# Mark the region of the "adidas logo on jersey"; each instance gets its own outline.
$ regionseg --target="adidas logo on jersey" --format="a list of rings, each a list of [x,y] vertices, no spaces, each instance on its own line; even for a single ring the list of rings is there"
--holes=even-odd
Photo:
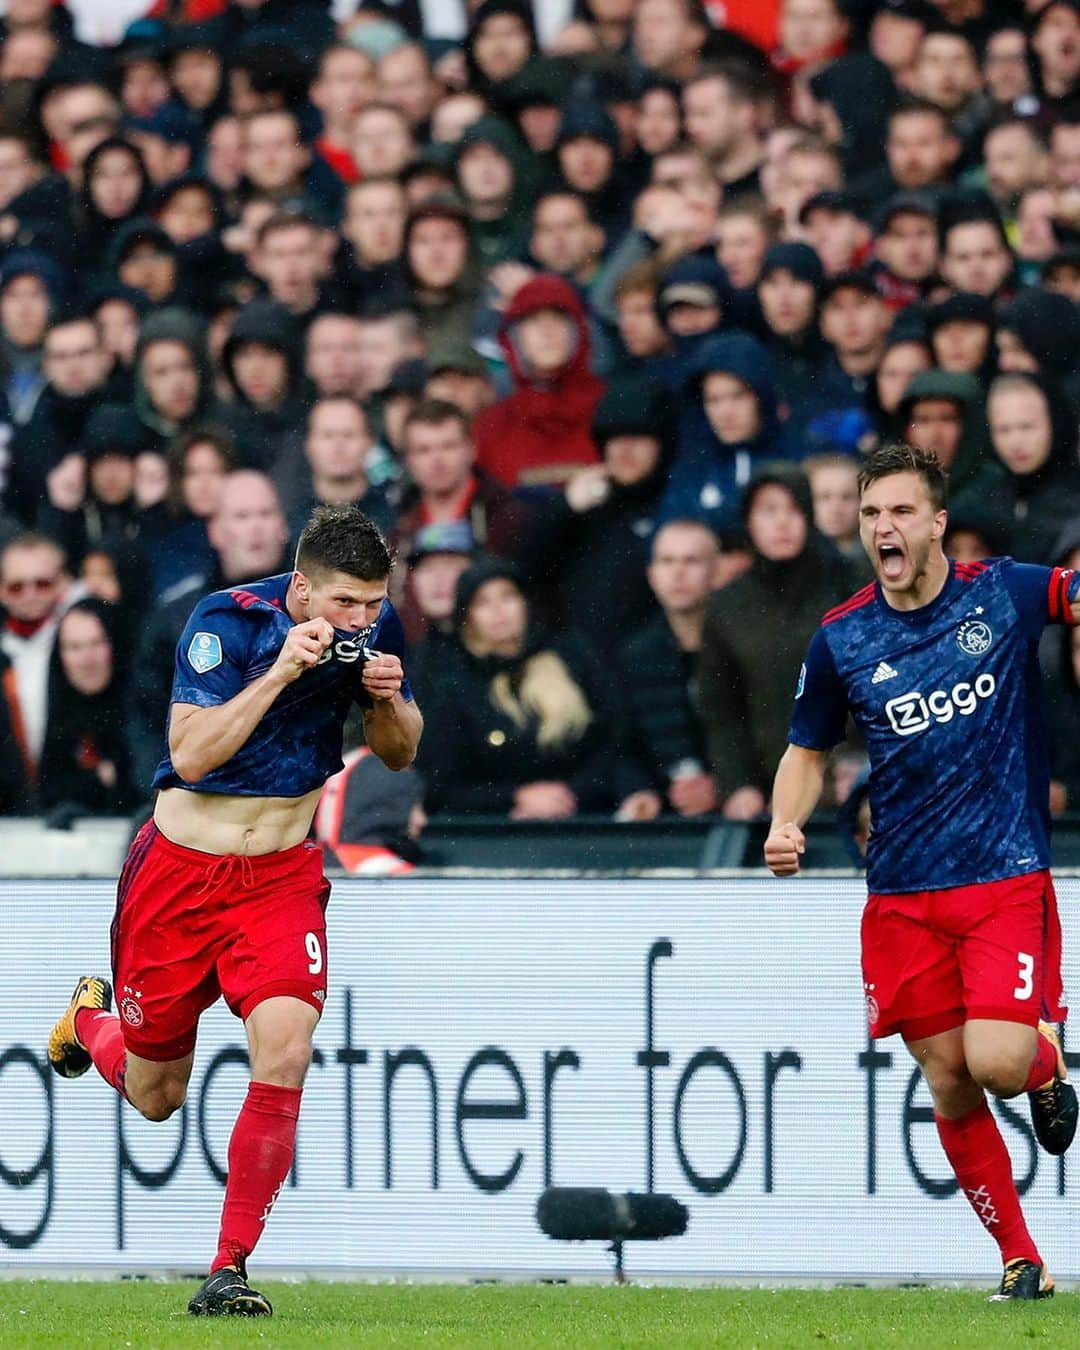
[[[873,674],[871,684],[876,685],[896,677],[899,673],[886,662],[883,661],[878,664]]]

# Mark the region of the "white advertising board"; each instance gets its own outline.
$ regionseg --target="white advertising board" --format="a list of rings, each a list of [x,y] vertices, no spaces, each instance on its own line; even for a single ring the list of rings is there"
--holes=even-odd
[[[898,1039],[868,1044],[857,956],[861,885],[855,881],[429,881],[336,883],[329,913],[330,993],[301,1110],[296,1166],[257,1252],[258,1267],[363,1272],[603,1274],[610,1264],[600,1244],[556,1244],[539,1233],[533,1212],[547,1183],[674,1192],[691,1210],[688,1234],[628,1252],[632,1272],[716,1277],[993,1278],[998,1254],[955,1188],[936,1136],[928,1095]],[[203,1019],[187,1106],[164,1125],[145,1123],[94,1075],[62,1082],[46,1068],[43,1042],[78,973],[107,969],[112,887],[104,882],[0,883],[0,1247],[7,1266],[199,1270],[214,1250],[229,1132],[247,1081],[242,1029],[220,1004]],[[1036,1150],[1023,1100],[997,1107],[1032,1229],[1054,1273],[1074,1277],[1080,1265],[1073,1166]],[[1080,960],[1079,882],[1059,884],[1066,943],[1066,982]]]

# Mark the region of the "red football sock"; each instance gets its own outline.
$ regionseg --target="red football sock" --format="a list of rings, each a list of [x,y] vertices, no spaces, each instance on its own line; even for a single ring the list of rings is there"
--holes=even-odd
[[[1030,1092],[1047,1085],[1055,1077],[1057,1070],[1057,1056],[1055,1047],[1046,1036],[1039,1034],[1037,1050],[1024,1088],[1024,1092]]]
[[[218,1251],[210,1269],[215,1271],[225,1266],[234,1266],[243,1274],[246,1269],[246,1260],[261,1236],[266,1220],[292,1165],[302,1089],[252,1081],[232,1132],[228,1152],[229,1170],[222,1216]]]
[[[1041,1264],[1041,1258],[1026,1226],[1012,1174],[1011,1160],[994,1118],[985,1100],[961,1119],[950,1120],[936,1115],[938,1131],[945,1152],[963,1191],[984,1226],[999,1246],[1004,1263],[1021,1257]]]
[[[75,1030],[80,1042],[85,1047],[100,1075],[119,1093],[126,1098],[125,1082],[126,1056],[122,1023],[118,1016],[98,1010],[81,1007],[75,1014]]]

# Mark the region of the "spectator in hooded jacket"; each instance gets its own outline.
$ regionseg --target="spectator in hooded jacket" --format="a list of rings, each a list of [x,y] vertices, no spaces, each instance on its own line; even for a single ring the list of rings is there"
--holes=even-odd
[[[734,332],[716,336],[703,345],[689,371],[683,394],[678,449],[657,518],[661,522],[680,517],[704,520],[720,536],[738,526],[740,499],[756,468],[765,462],[785,456],[785,447],[778,415],[772,363],[762,344],[746,333]]]
[[[912,378],[898,406],[896,423],[905,441],[936,454],[942,466],[949,475],[951,507],[956,510],[993,500],[1004,482],[1004,471],[991,451],[986,423],[985,396],[975,376],[931,369]]]
[[[428,347],[467,344],[471,337],[481,276],[472,250],[469,218],[462,203],[447,195],[438,195],[421,202],[410,211],[404,233],[404,264],[422,340]]]
[[[100,267],[110,250],[119,230],[126,224],[144,215],[149,201],[151,182],[142,156],[136,147],[121,136],[110,136],[100,142],[85,159],[80,205],[80,244],[93,267]]]
[[[39,802],[43,811],[63,807],[83,815],[123,814],[134,802],[125,729],[126,692],[116,607],[96,599],[82,599],[68,608],[59,623],[51,661],[46,729],[39,776]]]
[[[828,350],[818,327],[818,305],[825,278],[821,261],[813,248],[802,242],[772,244],[765,254],[755,288],[763,342],[772,359],[778,398],[785,408],[787,440],[797,453],[804,442],[806,424],[820,409],[820,398],[817,387],[818,372]]]
[[[676,452],[677,427],[673,401],[661,384],[641,378],[624,377],[610,382],[594,418],[592,436],[602,458],[600,464],[579,469],[568,480],[562,493],[538,500],[527,556],[529,573],[546,615],[557,630],[572,628],[584,634],[601,654],[607,655],[652,618],[656,604],[646,576],[650,539],[655,531],[668,470]]]
[[[38,525],[59,542],[73,571],[77,571],[88,549],[109,540],[134,541],[140,533],[142,512],[136,496],[136,459],[153,448],[151,436],[130,406],[103,403],[94,409],[87,420],[79,447],[85,468],[82,475],[51,475],[48,486],[48,501],[38,508]]]
[[[706,615],[698,670],[701,705],[709,746],[711,771],[715,776],[724,814],[733,819],[751,819],[766,809],[774,754],[781,754],[787,739],[791,699],[806,646],[825,612],[854,591],[856,578],[851,566],[814,530],[809,482],[796,466],[771,466],[756,474],[742,496],[742,520],[752,548],[752,566],[713,597]]]
[[[1080,374],[1077,370],[1076,354],[1080,349],[1080,307],[1066,296],[1028,287],[1000,311],[997,330],[998,364],[1002,372],[1023,372],[1041,375],[1046,381],[1056,384],[1067,397],[1075,412],[1080,416]]]
[[[104,280],[113,279],[142,293],[151,306],[169,305],[197,308],[202,292],[199,278],[185,273],[181,267],[179,248],[167,232],[149,217],[138,217],[122,225],[113,237],[108,259],[109,267]]]
[[[1062,396],[1035,375],[1012,373],[999,376],[992,384],[986,406],[992,447],[1008,478],[994,500],[1009,531],[1009,554],[1022,562],[1051,564],[1053,548],[1065,526],[1080,516],[1080,464],[1077,457],[1077,419]]]
[[[823,129],[828,140],[838,142],[841,148],[846,179],[850,182],[880,165],[890,112],[896,103],[897,93],[888,68],[874,56],[866,52],[850,52],[827,64],[810,77],[809,86],[814,99],[831,113],[833,119]]]
[[[583,197],[587,204],[590,217],[603,228],[607,239],[614,240],[622,236],[630,219],[626,179],[620,171],[618,127],[603,105],[586,100],[572,100],[565,105],[556,143],[556,157],[561,186]]]
[[[468,126],[456,148],[455,161],[456,181],[471,222],[470,236],[479,261],[487,268],[524,253],[528,229],[530,199],[535,185],[525,148],[508,123],[498,116],[486,116]]]
[[[205,346],[205,326],[194,314],[177,307],[169,307],[152,313],[141,325],[134,361],[135,411],[151,435],[155,448],[164,451],[176,435],[213,416],[216,406]]]
[[[529,59],[539,53],[531,3],[526,0],[481,0],[480,4],[471,9],[468,32],[464,45],[469,87],[479,93],[494,107],[500,108],[512,97],[513,81]]]
[[[306,413],[307,401],[303,392],[302,357],[299,330],[290,312],[275,301],[255,300],[245,307],[234,319],[222,352],[222,363],[233,392],[233,401],[222,408],[223,420],[235,439],[237,454],[242,462],[261,469],[271,469]]]
[[[584,308],[574,289],[562,278],[541,274],[520,287],[505,311],[498,338],[514,382],[513,392],[478,415],[473,428],[480,466],[508,487],[550,485],[564,481],[574,469],[597,462],[598,455],[591,437],[592,418],[603,394],[603,383],[588,369],[591,347]]]

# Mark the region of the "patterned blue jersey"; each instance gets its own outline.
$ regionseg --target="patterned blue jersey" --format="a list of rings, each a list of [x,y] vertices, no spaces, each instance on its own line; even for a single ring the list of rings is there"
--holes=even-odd
[[[366,652],[375,651],[404,658],[404,633],[394,607],[386,600],[375,623],[353,634],[335,629],[335,639],[317,664],[280,692],[245,744],[230,759],[192,786],[177,776],[167,751],[152,780],[155,788],[180,787],[199,792],[256,796],[299,797],[318,787],[342,768],[342,727],[350,705],[373,706],[360,681]],[[208,707],[223,704],[272,667],[294,622],[285,608],[285,599],[292,572],[210,594],[196,605],[178,644],[171,702]],[[407,679],[401,687],[404,699],[413,699]]]
[[[944,590],[927,606],[906,612],[890,608],[875,582],[826,615],[811,642],[798,685],[789,739],[795,745],[824,751],[842,739],[849,711],[864,735],[870,760],[871,835],[867,858],[869,891],[879,893],[942,889],[1001,879],[1049,867],[1049,781],[1036,646],[1046,622],[1070,622],[1070,606],[1080,593],[1080,572],[1017,563],[1004,557],[983,563],[952,564]]]

